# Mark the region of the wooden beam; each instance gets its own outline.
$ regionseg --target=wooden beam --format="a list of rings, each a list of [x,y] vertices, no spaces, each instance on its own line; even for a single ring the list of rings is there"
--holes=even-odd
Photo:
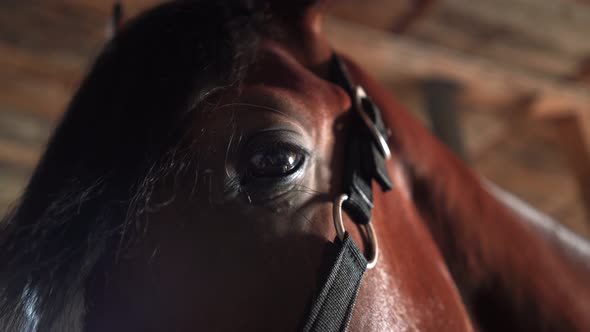
[[[396,23],[400,22],[408,12],[412,10],[414,0],[398,0],[394,1],[388,0],[348,0],[346,1],[332,1],[329,10],[330,14],[340,18],[370,25],[372,27],[387,31],[395,29]]]
[[[579,189],[586,211],[587,220],[590,222],[590,116],[583,114],[551,118],[551,120],[557,132],[557,137],[561,144],[562,148],[566,155],[571,168],[576,177]]]
[[[0,139],[0,162],[6,163],[27,169],[32,168],[36,165],[39,159],[42,151],[38,148],[26,145],[20,144],[18,142]]]
[[[575,2],[548,0],[485,0],[479,1],[447,0],[440,3],[446,7],[489,25],[500,26],[523,33],[538,41],[549,44],[554,45],[565,52],[581,56],[588,54],[590,47],[588,42],[590,27],[590,11],[587,6]]]
[[[52,80],[43,78],[37,75],[28,75],[16,72],[8,68],[0,68],[0,105],[3,110],[8,109],[44,116],[49,119],[53,120],[57,120],[64,111],[75,90],[74,86],[69,87],[57,78]]]
[[[573,73],[579,60],[590,53],[590,43],[587,42],[590,29],[590,8],[581,4],[550,0],[483,0],[479,1],[450,0],[434,2],[422,19],[415,22],[405,34],[420,39],[494,59],[499,62],[513,64],[520,67],[533,69],[538,72],[561,77],[567,77]],[[404,20],[404,16],[412,12],[412,3],[419,3],[424,0],[410,1],[390,1],[386,3],[381,0],[349,0],[334,3],[333,16],[389,32],[396,28],[383,24],[383,17],[389,15],[391,22],[399,22]]]
[[[397,36],[381,31],[331,17],[326,23],[325,31],[329,39],[337,49],[349,55],[382,80],[422,79],[434,76],[450,78],[462,84],[475,100],[487,103],[502,102],[512,102],[533,96],[537,102],[535,112],[542,114],[569,113],[581,110],[590,113],[590,92],[587,87],[576,83],[560,81],[552,77],[487,59],[402,36]]]
[[[456,96],[460,90],[460,86],[454,82],[444,79],[432,78],[426,80],[420,85],[424,100],[425,107],[430,119],[432,130],[436,136],[460,157],[464,160],[469,160],[464,146],[462,134],[462,129],[456,103]]]
[[[576,70],[578,58],[545,41],[540,41],[530,36],[524,31],[518,31],[502,25],[496,25],[480,20],[465,13],[453,11],[451,7],[435,10],[436,5],[426,19],[421,20],[412,26],[407,35],[414,38],[439,44],[454,49],[489,58],[501,63],[505,63],[537,71],[544,74],[564,77],[569,75]]]
[[[26,184],[31,175],[32,169],[16,168],[6,165],[0,164],[0,188],[3,188],[0,191],[0,220],[8,212],[11,207],[14,207]]]
[[[427,11],[435,2],[435,0],[414,0],[412,4],[411,8],[401,17],[395,22],[393,28],[390,30],[393,32],[399,34],[406,32],[411,26],[414,23],[421,17],[425,15]]]
[[[0,40],[0,71],[5,72],[11,72],[19,74],[36,75],[44,79],[59,80],[65,84],[73,84],[78,81],[86,68],[92,59],[73,54],[64,49],[60,52],[55,50],[49,54],[33,52],[17,45],[7,43]],[[6,79],[3,74],[0,80]]]

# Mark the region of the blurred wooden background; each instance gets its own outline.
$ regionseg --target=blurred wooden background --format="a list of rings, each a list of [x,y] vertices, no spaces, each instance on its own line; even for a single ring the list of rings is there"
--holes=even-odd
[[[571,0],[335,0],[325,30],[335,47],[354,58],[392,89],[393,93],[482,175],[585,237],[590,237],[590,2]],[[0,214],[4,213],[17,198],[31,173],[49,136],[81,79],[108,38],[113,2],[98,0],[1,0],[0,9]],[[126,17],[130,17],[162,1],[154,0],[123,0]]]

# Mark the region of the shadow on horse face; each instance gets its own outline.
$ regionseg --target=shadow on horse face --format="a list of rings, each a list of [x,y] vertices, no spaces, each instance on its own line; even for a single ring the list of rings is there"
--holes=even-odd
[[[89,325],[107,329],[121,329],[120,321],[128,321],[131,326],[160,326],[162,321],[177,322],[175,329],[182,330],[194,326],[205,326],[223,330],[238,326],[246,330],[272,329],[289,330],[297,327],[320,278],[325,275],[324,258],[335,235],[332,222],[331,200],[341,190],[339,181],[343,166],[345,128],[342,120],[350,102],[345,92],[302,66],[277,44],[263,42],[258,59],[240,91],[234,90],[214,98],[205,110],[195,112],[190,130],[191,152],[197,160],[196,183],[177,179],[174,186],[160,188],[158,195],[164,204],[149,217],[149,229],[144,240],[126,256],[113,274],[106,295],[92,295],[103,299],[95,313],[90,312]],[[117,326],[101,325],[115,321]]]

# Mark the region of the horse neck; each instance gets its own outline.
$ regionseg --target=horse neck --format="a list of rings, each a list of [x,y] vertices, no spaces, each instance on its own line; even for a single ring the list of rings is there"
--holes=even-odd
[[[391,97],[387,91],[352,62],[347,61],[354,80],[363,85],[383,112],[383,116],[392,133],[390,143],[399,163],[405,168],[413,201],[441,252],[465,300],[477,318],[479,311],[491,311],[509,324],[525,328],[564,327],[574,327],[583,330],[590,330],[590,318],[585,313],[590,312],[590,269],[587,268],[590,256],[579,250],[569,250],[572,246],[581,247],[555,235],[555,226],[541,227],[502,203],[484,187],[480,178],[429,133],[425,128]]]

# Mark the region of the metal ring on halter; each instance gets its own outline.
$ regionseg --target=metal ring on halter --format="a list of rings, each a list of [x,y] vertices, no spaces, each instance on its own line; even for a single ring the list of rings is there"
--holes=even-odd
[[[340,194],[335,200],[333,206],[333,213],[334,223],[338,238],[342,241],[346,232],[342,216],[342,205],[348,198],[348,194]],[[378,245],[376,234],[371,222],[369,221],[365,226],[368,236],[370,248],[370,256],[366,258],[368,259],[367,269],[372,269],[376,264],[379,256]]]
[[[362,100],[364,98],[368,98],[364,90],[361,86],[356,86],[355,93],[355,101],[357,110],[363,121],[370,131],[377,142],[379,150],[382,152],[386,160],[391,159],[391,152],[387,143],[387,141],[376,127],[374,123],[364,111],[361,110],[363,109]]]

